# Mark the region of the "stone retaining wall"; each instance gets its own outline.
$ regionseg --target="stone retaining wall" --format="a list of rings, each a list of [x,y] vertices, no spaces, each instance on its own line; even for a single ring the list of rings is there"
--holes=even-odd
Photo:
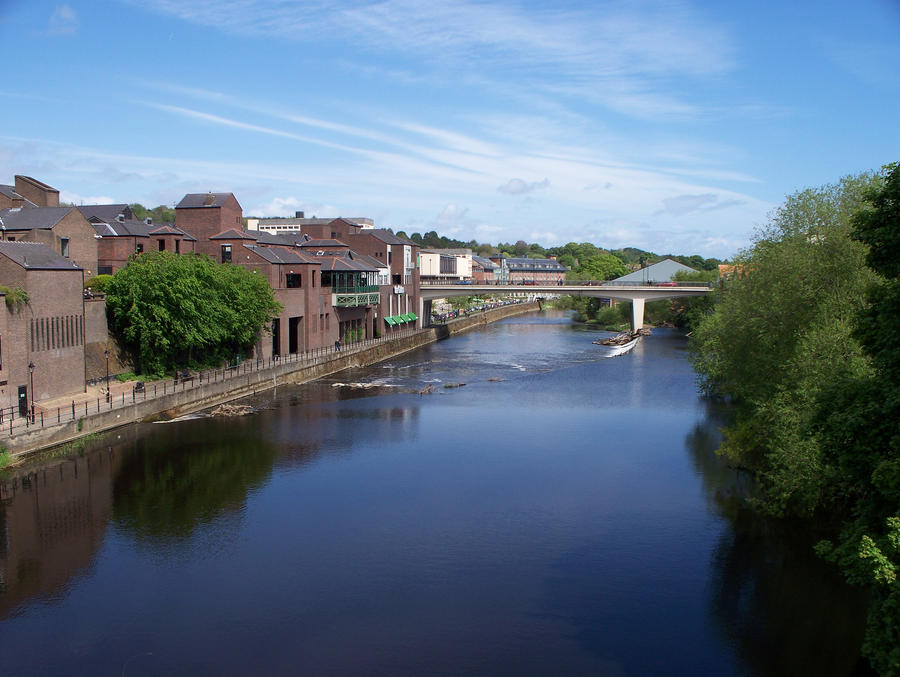
[[[347,368],[371,365],[434,342],[508,317],[539,309],[536,302],[501,307],[425,329],[415,334],[360,349],[347,348],[343,352],[327,356],[313,363],[282,362],[271,367],[252,371],[218,382],[207,382],[190,388],[89,415],[76,420],[31,430],[8,439],[4,443],[15,456],[65,443],[92,433],[98,433],[131,423],[164,415],[174,417],[215,406],[269,389],[278,385],[303,383],[332,374]]]

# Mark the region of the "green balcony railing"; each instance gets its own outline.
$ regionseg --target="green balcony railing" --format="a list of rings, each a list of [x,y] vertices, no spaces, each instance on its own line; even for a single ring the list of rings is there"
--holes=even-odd
[[[353,307],[367,305],[378,305],[380,301],[380,294],[377,290],[378,288],[374,286],[375,292],[344,292],[332,294],[332,305],[335,307]]]

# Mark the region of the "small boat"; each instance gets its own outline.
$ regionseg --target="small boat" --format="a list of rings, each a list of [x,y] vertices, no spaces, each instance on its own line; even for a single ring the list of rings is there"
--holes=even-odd
[[[602,345],[611,348],[608,356],[617,356],[625,353],[631,350],[636,344],[640,337],[640,333],[625,332],[616,336],[608,338],[595,340],[593,344]]]

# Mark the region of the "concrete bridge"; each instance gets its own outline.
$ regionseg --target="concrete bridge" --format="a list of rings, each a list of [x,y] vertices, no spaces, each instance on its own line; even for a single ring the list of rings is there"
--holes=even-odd
[[[431,283],[423,281],[420,288],[424,318],[430,318],[432,300],[439,298],[493,294],[510,294],[529,296],[537,298],[563,295],[586,296],[632,301],[631,329],[635,332],[643,326],[644,308],[647,301],[678,297],[701,296],[713,292],[711,285],[694,282],[674,282],[656,283],[651,285],[620,282],[579,281],[560,284],[532,284],[522,285],[487,283],[464,284],[456,283]]]

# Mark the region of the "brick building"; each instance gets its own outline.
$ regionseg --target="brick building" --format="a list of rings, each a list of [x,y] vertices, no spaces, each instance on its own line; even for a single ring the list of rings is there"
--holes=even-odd
[[[560,284],[565,280],[566,268],[554,259],[510,258],[506,258],[500,261],[506,270],[508,284],[542,285],[551,284]]]
[[[97,268],[98,250],[94,229],[77,208],[71,207],[26,207],[0,209],[0,240],[38,242],[44,244],[64,258],[69,259],[83,269],[88,276],[96,274]]]
[[[197,239],[195,251],[217,258],[219,252],[216,244],[210,238],[229,229],[243,230],[242,208],[232,193],[199,193],[185,195],[175,208],[175,227]]]
[[[473,283],[477,284],[494,283],[497,279],[497,272],[498,266],[489,259],[482,256],[472,255],[472,277]]]
[[[94,215],[88,218],[96,233],[98,252],[97,274],[112,274],[124,267],[131,257],[144,252],[157,251],[169,251],[178,254],[187,254],[195,251],[196,239],[170,223],[154,224],[149,217],[143,221],[125,218],[124,214],[119,213],[116,218],[106,221]],[[79,210],[85,213],[85,208],[79,206]]]
[[[0,209],[40,207],[59,207],[59,191],[52,187],[31,177],[16,174],[14,178],[14,185],[0,185]]]
[[[84,348],[85,326],[83,291],[84,270],[41,243],[0,241],[0,284],[10,289],[23,289],[28,297],[27,305],[0,305],[0,405],[7,413],[11,408],[23,413],[35,401],[83,391],[85,386]]]

